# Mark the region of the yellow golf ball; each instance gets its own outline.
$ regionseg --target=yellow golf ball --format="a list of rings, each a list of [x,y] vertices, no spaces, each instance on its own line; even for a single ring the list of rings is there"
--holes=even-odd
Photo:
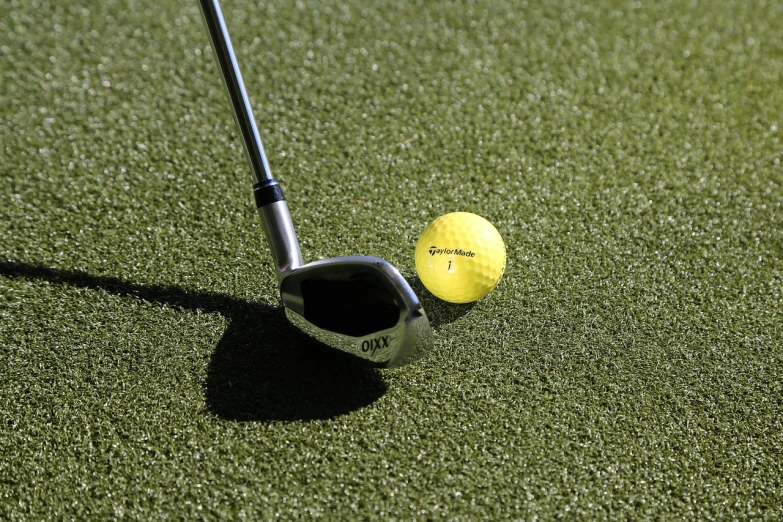
[[[416,245],[415,256],[416,269],[420,279],[426,288],[433,294],[443,300],[454,303],[467,303],[475,301],[485,296],[497,286],[504,272],[506,263],[506,252],[503,240],[496,228],[487,220],[475,214],[464,212],[455,212],[441,216],[429,224],[422,233]]]

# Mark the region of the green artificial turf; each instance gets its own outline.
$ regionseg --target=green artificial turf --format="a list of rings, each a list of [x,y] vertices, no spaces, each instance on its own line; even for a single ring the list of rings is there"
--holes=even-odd
[[[772,1],[342,2],[224,0],[224,9],[272,167],[287,195],[306,261],[346,254],[376,255],[391,261],[417,287],[434,327],[434,349],[426,359],[397,370],[369,369],[315,349],[295,334],[279,308],[275,275],[252,202],[251,180],[195,1],[107,0],[103,2],[11,0],[0,25],[0,519],[283,519],[321,517],[328,519],[781,519],[783,508],[783,4]],[[477,212],[496,224],[508,245],[508,270],[497,290],[471,307],[441,303],[415,282],[413,251],[416,239],[430,219],[455,210]]]

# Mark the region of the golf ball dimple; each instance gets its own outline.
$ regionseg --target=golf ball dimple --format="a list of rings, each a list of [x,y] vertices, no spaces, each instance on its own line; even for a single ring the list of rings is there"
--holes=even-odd
[[[506,263],[506,249],[502,238],[497,230],[489,221],[475,214],[464,212],[455,212],[441,216],[429,224],[422,233],[416,245],[415,256],[416,269],[420,279],[426,288],[433,294],[443,300],[454,303],[467,303],[475,301],[485,296],[497,286],[504,272]]]

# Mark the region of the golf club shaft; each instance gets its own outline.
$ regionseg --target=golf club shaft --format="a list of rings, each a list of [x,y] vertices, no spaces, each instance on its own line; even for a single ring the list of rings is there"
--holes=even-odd
[[[200,0],[201,9],[210,37],[215,56],[221,69],[225,89],[229,97],[237,127],[240,132],[248,160],[258,183],[269,181],[273,179],[268,162],[253,115],[251,106],[219,4],[217,0]]]
[[[278,279],[282,279],[285,275],[303,264],[300,249],[287,204],[278,183],[272,176],[252,111],[250,103],[222,14],[218,0],[200,0],[201,12],[209,34],[214,53],[220,67],[224,86],[230,100],[235,121],[240,134],[248,160],[257,182],[253,188],[257,207],[264,228],[264,232],[276,266]]]

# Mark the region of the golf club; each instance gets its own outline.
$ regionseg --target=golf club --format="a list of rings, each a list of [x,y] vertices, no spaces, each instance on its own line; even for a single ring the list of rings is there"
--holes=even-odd
[[[200,0],[201,10],[222,75],[223,81],[248,160],[256,179],[253,189],[258,210],[277,271],[282,301],[288,320],[309,336],[326,345],[359,358],[377,367],[397,367],[417,359],[429,350],[432,343],[429,321],[418,298],[397,269],[383,259],[363,256],[338,257],[304,264],[288,207],[279,184],[272,176],[218,0]]]

